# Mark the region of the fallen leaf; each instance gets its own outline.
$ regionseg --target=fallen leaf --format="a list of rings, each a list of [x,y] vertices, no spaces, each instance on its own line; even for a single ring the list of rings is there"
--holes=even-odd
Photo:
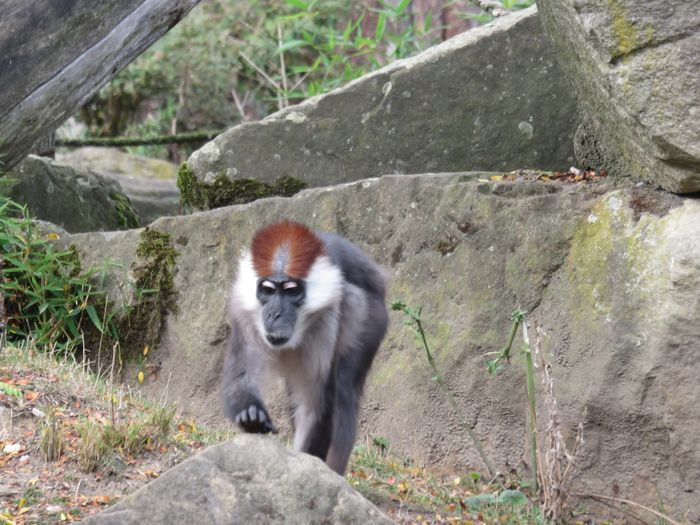
[[[144,373],[141,369],[138,373],[137,378],[139,384],[143,384],[144,380]]]
[[[25,399],[30,402],[32,402],[36,400],[39,396],[39,392],[35,391],[26,391],[24,394]]]
[[[95,503],[99,504],[106,505],[110,503],[112,499],[109,495],[98,495],[92,497],[92,502]]]

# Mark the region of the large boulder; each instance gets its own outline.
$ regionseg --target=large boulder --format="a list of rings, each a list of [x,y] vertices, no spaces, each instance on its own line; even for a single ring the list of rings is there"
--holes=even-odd
[[[10,185],[3,193],[18,203],[26,205],[31,216],[60,226],[70,232],[81,232],[126,229],[140,226],[138,216],[129,199],[124,193],[119,183],[90,172],[77,170],[47,158],[30,155],[8,173],[5,178]]]
[[[85,525],[106,525],[139,524],[169,525],[174,523],[246,525],[252,524],[389,525],[393,523],[372,504],[350,488],[343,478],[331,471],[323,462],[309,455],[291,452],[274,439],[245,435],[209,448],[168,471],[160,477],[105,511],[84,521]]]
[[[56,156],[58,161],[83,171],[90,171],[119,183],[121,187],[137,211],[142,224],[147,224],[162,216],[179,214],[179,194],[176,184],[177,166],[167,161],[125,153],[114,148],[85,147],[67,153],[59,152]]]
[[[53,131],[119,71],[178,22],[199,0],[61,0],[8,0],[3,3],[0,21],[0,142],[0,157],[7,167],[12,167],[23,158],[35,142]]]
[[[179,312],[167,318],[159,349],[148,355],[162,367],[159,377],[140,388],[159,399],[163,392],[181,408],[213,423],[222,421],[217,391],[229,328],[225,307],[238,256],[258,227],[282,219],[298,220],[319,228],[338,232],[354,240],[393,274],[387,300],[401,299],[413,307],[421,306],[427,337],[450,388],[468,416],[468,421],[499,469],[518,468],[525,457],[526,415],[525,379],[519,353],[498,378],[486,374],[486,353],[501,348],[508,334],[510,313],[517,307],[527,310],[530,319],[539,321],[547,335],[543,349],[553,364],[558,400],[566,432],[583,422],[585,441],[576,490],[619,495],[656,507],[660,498],[669,513],[700,519],[700,506],[694,491],[700,484],[700,381],[700,324],[700,201],[626,184],[616,188],[611,180],[590,185],[538,182],[490,182],[488,174],[391,175],[328,188],[312,188],[290,198],[274,198],[187,216],[160,218],[151,228],[168,233],[179,253],[174,281]],[[483,469],[480,459],[435,382],[414,335],[396,312],[369,379],[362,414],[363,432],[386,437],[394,450],[421,463],[452,468]],[[114,283],[123,285],[141,239],[141,230],[68,236],[61,241],[77,245],[87,265],[111,259]],[[269,399],[277,422],[287,420],[287,403],[275,391]]]
[[[555,61],[549,39],[542,32],[535,7],[504,17],[489,25],[466,32],[412,58],[398,61],[331,92],[285,109],[261,121],[237,125],[192,154],[187,164],[201,183],[212,184],[222,175],[232,179],[251,178],[270,183],[282,176],[297,177],[311,186],[322,186],[390,173],[417,173],[434,171],[511,170],[518,168],[560,169],[569,166],[573,159],[572,141],[578,122],[570,89]]]
[[[577,95],[586,121],[579,134],[577,156],[582,163],[607,168],[611,174],[645,178],[670,191],[684,193],[700,191],[700,114],[697,109],[700,89],[700,12],[696,3],[679,0],[538,0],[541,16],[554,44],[561,67]]]

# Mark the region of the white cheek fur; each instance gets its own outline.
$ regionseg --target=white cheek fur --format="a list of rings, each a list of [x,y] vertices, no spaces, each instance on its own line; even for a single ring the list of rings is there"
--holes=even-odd
[[[308,315],[339,303],[342,297],[343,289],[343,275],[339,268],[333,264],[328,256],[323,255],[317,258],[311,267],[306,279],[306,299],[300,313]]]
[[[250,312],[255,312],[261,309],[257,297],[257,276],[252,263],[252,258],[249,252],[245,252],[240,259],[236,278],[233,285],[231,295],[231,309],[233,309],[233,303],[236,303],[235,307]]]

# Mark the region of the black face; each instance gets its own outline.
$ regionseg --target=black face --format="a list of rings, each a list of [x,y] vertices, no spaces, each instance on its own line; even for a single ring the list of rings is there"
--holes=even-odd
[[[281,274],[262,279],[258,282],[257,291],[257,297],[263,307],[262,312],[262,318],[266,339],[274,346],[281,346],[287,343],[293,335],[298,315],[298,309],[305,301],[305,287],[303,281],[291,279]]]

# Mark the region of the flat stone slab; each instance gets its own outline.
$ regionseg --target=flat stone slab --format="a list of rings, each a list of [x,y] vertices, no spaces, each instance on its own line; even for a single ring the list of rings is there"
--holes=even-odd
[[[489,25],[468,31],[414,57],[396,62],[333,91],[280,111],[261,121],[235,126],[191,155],[188,164],[200,181],[211,182],[222,173],[232,179],[251,178],[271,183],[278,177],[288,175],[302,179],[311,186],[324,186],[386,174],[480,170],[512,170],[518,168],[567,169],[573,160],[572,140],[578,123],[571,91],[554,59],[550,41],[541,28],[535,7],[504,17]]]

